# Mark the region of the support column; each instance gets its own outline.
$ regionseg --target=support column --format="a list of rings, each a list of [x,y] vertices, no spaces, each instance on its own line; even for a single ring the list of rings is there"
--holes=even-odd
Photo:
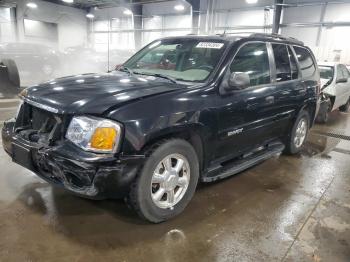
[[[199,29],[200,11],[200,1],[198,0],[186,0],[190,5],[191,3],[192,9],[192,32],[193,34],[197,34],[199,33]]]
[[[274,16],[273,19],[272,33],[274,33],[278,34],[279,29],[280,25],[281,16],[283,0],[275,0]]]
[[[143,27],[142,16],[142,5],[133,5],[131,8],[131,9],[133,13],[134,33],[135,49],[138,50],[142,47],[142,31]]]

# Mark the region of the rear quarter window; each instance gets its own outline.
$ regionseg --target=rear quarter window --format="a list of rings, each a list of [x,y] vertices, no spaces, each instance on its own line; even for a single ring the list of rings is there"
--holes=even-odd
[[[305,48],[295,46],[292,48],[294,48],[300,67],[302,75],[303,78],[307,78],[312,76],[315,72],[316,71],[316,67],[313,59],[309,51]]]

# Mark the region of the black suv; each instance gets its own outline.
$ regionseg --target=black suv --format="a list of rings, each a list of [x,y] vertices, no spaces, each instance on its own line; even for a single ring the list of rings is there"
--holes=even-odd
[[[198,181],[209,182],[224,178],[237,173],[283,151],[292,154],[297,153],[301,148],[318,110],[319,75],[312,52],[299,41],[277,35],[252,34],[248,35],[188,36],[167,38],[155,41],[145,47],[112,73],[79,75],[58,79],[28,88],[21,93],[23,101],[16,118],[5,123],[2,133],[4,148],[17,163],[29,169],[50,183],[61,186],[79,195],[95,199],[124,197],[143,219],[156,223],[167,220],[182,212],[194,194]]]

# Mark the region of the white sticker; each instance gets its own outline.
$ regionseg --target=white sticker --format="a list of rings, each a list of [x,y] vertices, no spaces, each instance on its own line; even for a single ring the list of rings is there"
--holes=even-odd
[[[210,42],[199,42],[196,47],[199,48],[205,48],[220,49],[224,46],[224,43]]]

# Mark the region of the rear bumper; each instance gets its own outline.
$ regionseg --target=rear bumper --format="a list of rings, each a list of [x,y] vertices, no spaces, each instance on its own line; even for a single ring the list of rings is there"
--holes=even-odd
[[[113,156],[102,154],[97,154],[83,151],[67,141],[59,145],[50,147],[39,145],[23,139],[13,131],[14,121],[9,121],[4,124],[2,131],[3,148],[12,157],[13,161],[21,165],[30,170],[51,184],[58,186],[63,187],[73,193],[85,197],[93,199],[118,198],[125,196],[129,192],[130,185],[135,178],[138,170],[145,158],[144,156]]]

